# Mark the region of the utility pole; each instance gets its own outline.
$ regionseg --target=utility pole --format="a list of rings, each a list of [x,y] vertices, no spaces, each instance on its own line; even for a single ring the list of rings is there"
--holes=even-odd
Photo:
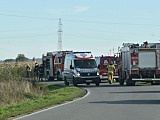
[[[109,50],[110,52],[110,56],[111,54],[111,49]]]
[[[62,51],[62,31],[63,33],[62,28],[61,18],[59,18],[58,31],[58,44],[57,49],[58,51]]]
[[[113,48],[113,56],[114,54],[114,46]]]

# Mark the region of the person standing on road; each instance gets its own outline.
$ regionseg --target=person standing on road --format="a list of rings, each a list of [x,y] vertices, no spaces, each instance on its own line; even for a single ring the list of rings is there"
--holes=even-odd
[[[113,80],[113,76],[115,71],[115,67],[112,61],[111,60],[108,66],[107,65],[108,75],[108,80],[109,84],[112,84]]]

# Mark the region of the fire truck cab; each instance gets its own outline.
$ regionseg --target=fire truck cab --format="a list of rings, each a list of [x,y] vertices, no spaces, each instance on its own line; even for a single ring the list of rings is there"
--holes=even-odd
[[[108,76],[107,67],[110,61],[112,61],[114,65],[116,70],[115,71],[113,78],[117,80],[115,81],[118,81],[118,76],[119,78],[118,73],[118,67],[119,57],[115,55],[116,56],[105,56],[101,55],[103,56],[99,56],[95,58],[99,69],[100,77],[101,80],[107,80],[108,78]]]
[[[53,52],[47,52],[47,53],[46,57],[45,55],[42,56],[42,60],[44,68],[44,74],[45,78],[47,78],[49,80],[55,80],[55,78],[58,80],[62,80],[62,73],[64,69],[64,62],[65,56],[67,52],[71,52],[69,51],[55,51]]]

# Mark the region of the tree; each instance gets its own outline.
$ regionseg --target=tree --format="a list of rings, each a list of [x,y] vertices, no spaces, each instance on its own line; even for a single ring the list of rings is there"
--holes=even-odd
[[[30,60],[24,56],[26,55],[22,54],[18,54],[17,59],[16,57],[16,62],[22,62]]]
[[[12,59],[8,59],[4,60],[4,62],[14,62],[16,60]]]

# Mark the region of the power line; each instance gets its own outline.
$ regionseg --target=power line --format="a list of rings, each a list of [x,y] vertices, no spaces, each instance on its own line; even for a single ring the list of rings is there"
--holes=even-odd
[[[21,17],[28,18],[37,19],[41,19],[54,20],[58,20],[56,19],[51,18],[39,17],[27,16],[19,15],[15,15],[11,14],[13,15],[9,14],[4,14],[0,13],[0,15],[14,17]]]
[[[73,22],[77,22],[88,23],[92,23],[105,24],[111,24],[124,25],[122,24],[128,25],[141,26],[160,26],[160,25],[154,24],[156,25],[150,24],[144,24],[130,23],[126,23],[112,22],[105,22],[95,21],[91,21],[77,20],[65,20],[64,18],[64,21]]]
[[[149,20],[151,17],[144,18],[143,16],[143,18],[141,17],[136,18],[135,16],[133,17],[134,16],[130,17],[125,17],[127,16],[123,17],[121,16],[119,17],[115,16],[117,17],[113,17],[107,16],[108,17],[104,16],[100,16],[102,17],[91,15],[93,16],[90,15],[89,17],[88,15],[86,16],[82,15],[84,16],[77,16],[74,14],[66,14],[68,15],[64,14],[61,14],[61,16],[67,16],[78,17],[93,18],[100,18],[105,19],[103,18],[111,19],[109,18],[116,19],[126,19],[124,20],[128,19],[132,19],[131,20],[135,19],[138,20],[136,19],[143,20]],[[39,12],[35,11],[37,12],[33,11],[23,11],[9,10],[0,10],[2,12],[13,12],[11,13],[16,12],[20,13],[25,14],[23,13],[28,14],[37,14],[35,15],[40,14],[41,14],[43,13],[38,11],[40,10],[37,11]],[[46,13],[43,12],[45,15],[49,15],[54,16],[52,15],[57,15],[57,13],[48,13],[44,12]]]
[[[37,37],[44,36],[48,36],[57,35],[55,34],[46,34],[42,35],[37,35],[25,36],[19,36],[7,37],[0,37],[0,39],[4,39],[17,38],[22,38],[27,37],[25,38],[32,37]]]
[[[108,39],[111,40],[119,40],[121,39],[117,36],[110,36],[112,35],[106,36],[107,35],[103,36],[102,35],[102,34],[96,36],[98,37],[93,37],[93,38],[89,35],[84,35],[83,33],[81,34],[64,34],[65,38],[66,37],[81,38],[90,39],[94,40],[92,39],[98,40],[96,39],[104,41]],[[22,35],[16,36],[4,37],[0,37],[0,39],[11,39],[14,38],[12,39],[17,38],[25,38],[26,37],[27,38],[34,37],[49,36],[58,35],[56,34],[40,34],[38,35]],[[128,40],[128,38],[133,39],[133,36],[132,38],[133,35],[129,36],[131,37],[127,37]],[[125,35],[124,33],[125,36],[124,36],[126,39],[126,33]],[[143,35],[138,35],[141,36]],[[128,36],[128,33],[127,35]]]
[[[21,31],[25,31],[36,30],[34,29],[29,29],[25,28],[27,29],[14,29],[6,30],[2,30],[0,31],[1,33],[4,32],[14,32]],[[45,29],[43,28],[35,28],[38,29]]]
[[[72,20],[66,19],[65,21],[65,19],[63,21],[74,22],[89,23],[93,24],[91,23],[103,24],[110,24],[121,25],[125,25],[140,26],[150,26],[159,27],[160,25],[158,24],[148,24],[134,23],[127,23],[113,22],[108,22],[94,21],[79,20]],[[43,17],[39,17],[27,16],[19,15],[3,14],[1,13],[0,15],[6,16],[17,17],[22,17],[36,19],[41,19],[52,20],[56,20],[57,22],[57,19]]]

